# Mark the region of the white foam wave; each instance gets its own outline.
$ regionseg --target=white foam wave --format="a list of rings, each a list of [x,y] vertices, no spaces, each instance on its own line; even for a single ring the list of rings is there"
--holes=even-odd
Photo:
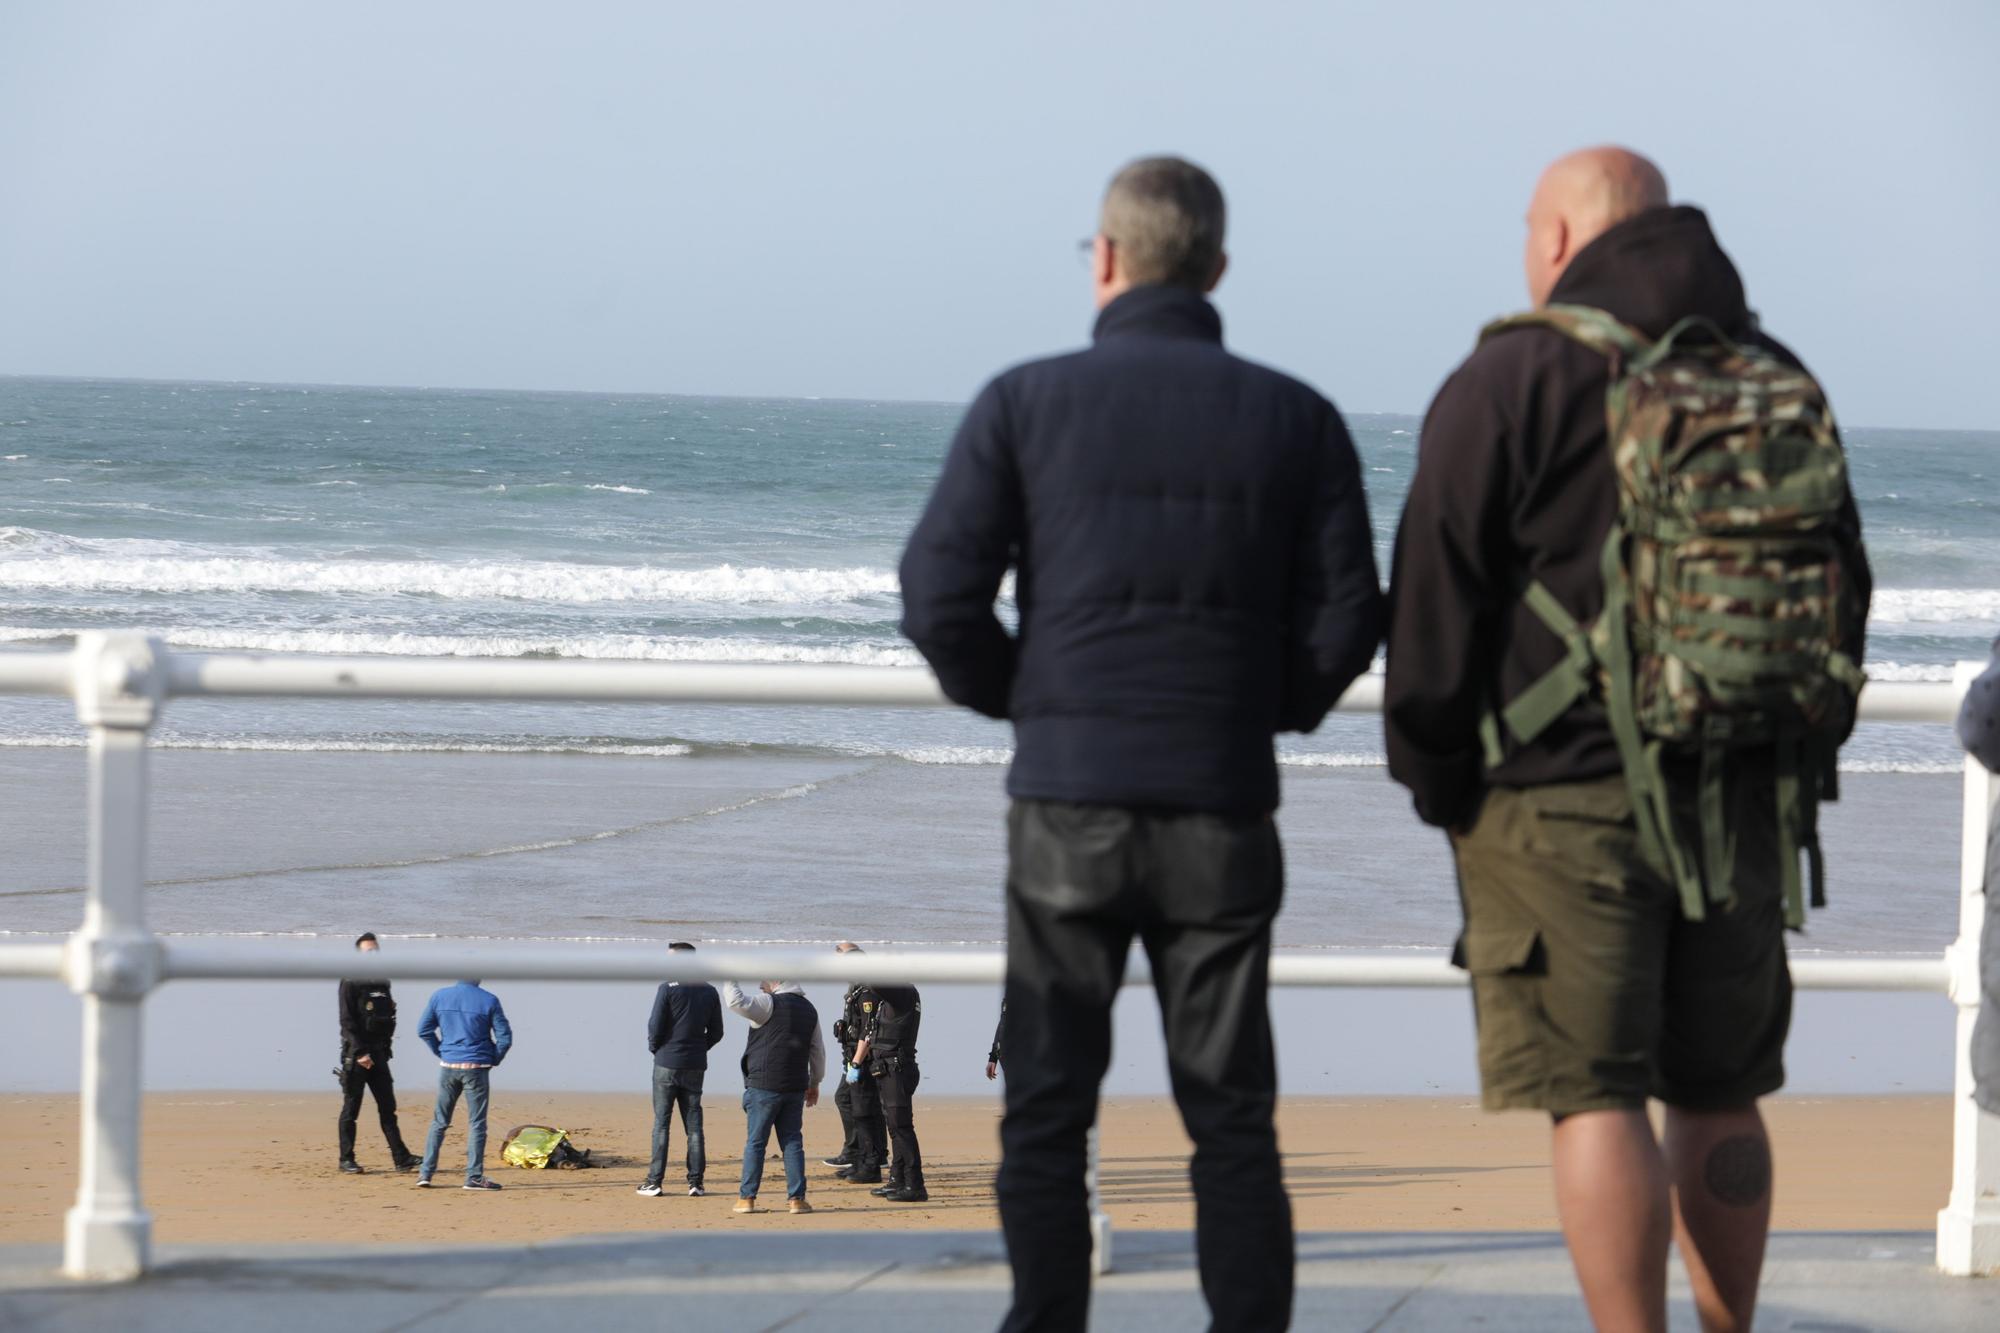
[[[1869,662],[1866,667],[1866,674],[1869,680],[1887,683],[1920,682],[1948,682],[1953,678],[1954,668],[1948,664],[1929,664],[1877,663]]]
[[[313,560],[120,554],[109,557],[80,553],[0,558],[0,587],[41,592],[238,593],[304,593],[324,595],[417,596],[454,600],[509,600],[571,604],[634,602],[815,606],[894,598],[898,590],[894,571],[868,567],[795,569],[725,565],[693,569],[541,562],[460,563],[429,561]]]
[[[595,491],[601,491],[633,495],[648,495],[652,493],[649,489],[624,485],[589,484],[585,489]]]
[[[441,635],[386,632],[177,628],[161,631],[170,646],[203,650],[344,655],[394,654],[408,656],[506,658],[532,657],[619,661],[738,663],[802,663],[889,666],[917,666],[922,660],[915,650],[902,645],[878,642],[815,644],[744,638],[674,638],[616,634],[569,636]],[[73,637],[77,630],[0,626],[0,643],[49,642]]]
[[[1870,611],[1870,622],[1883,626],[1922,625],[1973,625],[1987,632],[2000,627],[2000,589],[1879,588],[1874,591]]]

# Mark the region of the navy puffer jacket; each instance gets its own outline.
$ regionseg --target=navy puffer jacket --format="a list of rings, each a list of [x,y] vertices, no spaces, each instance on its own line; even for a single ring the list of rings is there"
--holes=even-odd
[[[1384,617],[1356,451],[1334,406],[1306,385],[1227,353],[1215,309],[1198,293],[1165,285],[1129,290],[1101,312],[1090,349],[1012,369],[987,385],[969,410],[901,564],[905,632],[925,655],[950,699],[1015,724],[1016,752],[1007,787],[1013,797],[1215,812],[1268,812],[1278,804],[1273,733],[1311,730],[1375,654]],[[1011,635],[995,614],[995,598],[1010,567],[1016,571],[1020,629]]]

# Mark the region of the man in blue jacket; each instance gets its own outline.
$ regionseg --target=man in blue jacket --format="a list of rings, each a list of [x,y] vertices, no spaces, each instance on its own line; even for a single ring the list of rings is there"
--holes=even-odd
[[[704,1196],[705,1144],[701,1099],[709,1050],[724,1037],[721,1000],[714,986],[704,983],[666,982],[658,987],[648,1023],[648,1044],[654,1058],[652,1081],[654,1119],[651,1160],[646,1178],[636,1192],[643,1197],[661,1196],[672,1115],[678,1107],[686,1135],[686,1169],[689,1197]],[[695,945],[679,940],[668,945],[670,952],[693,953]]]
[[[1290,1319],[1294,1241],[1273,1126],[1276,1068],[1265,994],[1271,929],[1282,891],[1273,733],[1312,730],[1375,653],[1384,617],[1358,460],[1338,411],[1310,387],[1229,354],[1209,293],[1223,274],[1224,199],[1212,178],[1185,160],[1160,158],[1131,163],[1111,183],[1089,254],[1099,315],[1091,348],[1014,368],[987,385],[969,409],[901,565],[905,628],[952,700],[1015,725],[1009,828],[1006,1096],[998,1193],[1015,1286],[1006,1329],[1083,1329],[1088,1315],[1090,1240],[1084,1180],[1086,1140],[1110,1054],[1110,1011],[1135,935],[1146,947],[1163,1011],[1173,1089],[1192,1139],[1200,1275],[1218,1329],[1282,1328]],[[993,606],[1008,569],[1015,570],[1019,631],[1010,634]]]
[[[501,1064],[512,1045],[512,1031],[499,1000],[474,980],[462,980],[436,991],[428,1000],[420,1020],[418,1034],[441,1063],[435,1111],[416,1185],[430,1188],[444,1137],[461,1094],[469,1110],[465,1190],[496,1191],[502,1187],[483,1174],[483,1158],[486,1138],[490,1071]]]

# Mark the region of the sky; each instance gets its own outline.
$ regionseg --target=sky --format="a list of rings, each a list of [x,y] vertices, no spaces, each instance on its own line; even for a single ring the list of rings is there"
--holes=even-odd
[[[1996,429],[1993,315],[2000,305],[2000,6],[1983,0],[1424,3],[804,4],[124,4],[15,0],[0,6],[0,373],[963,401],[1004,365],[1081,344],[1093,317],[1075,242],[1091,233],[1105,180],[1130,157],[1176,151],[1213,170],[1229,198],[1231,268],[1216,298],[1236,350],[1309,380],[1351,412],[1419,412],[1487,319],[1522,306],[1521,217],[1539,167],[1574,146],[1622,141],[1656,158],[1679,200],[1706,207],[1768,328],[1807,358],[1848,425]]]

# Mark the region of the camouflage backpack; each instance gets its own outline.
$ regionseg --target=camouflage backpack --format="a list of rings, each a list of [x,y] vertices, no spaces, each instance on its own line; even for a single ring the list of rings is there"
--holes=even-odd
[[[1608,358],[1607,427],[1618,482],[1619,508],[1603,552],[1604,608],[1594,624],[1582,627],[1538,581],[1526,587],[1524,601],[1567,648],[1565,660],[1487,719],[1484,738],[1489,765],[1501,758],[1501,728],[1525,744],[1585,698],[1601,701],[1616,740],[1641,837],[1679,889],[1686,918],[1701,921],[1708,901],[1731,905],[1734,844],[1726,813],[1724,777],[1732,752],[1758,747],[1774,754],[1786,922],[1796,928],[1805,920],[1798,854],[1808,854],[1813,906],[1824,905],[1824,872],[1817,839],[1817,803],[1837,798],[1835,750],[1850,728],[1864,676],[1851,653],[1859,631],[1844,597],[1846,573],[1832,529],[1848,497],[1845,460],[1825,398],[1815,380],[1756,347],[1736,344],[1707,319],[1683,319],[1656,342],[1594,307],[1557,305],[1495,322],[1481,338],[1532,325],[1557,330]],[[1676,818],[1663,762],[1675,755],[1697,760],[1693,818]]]

